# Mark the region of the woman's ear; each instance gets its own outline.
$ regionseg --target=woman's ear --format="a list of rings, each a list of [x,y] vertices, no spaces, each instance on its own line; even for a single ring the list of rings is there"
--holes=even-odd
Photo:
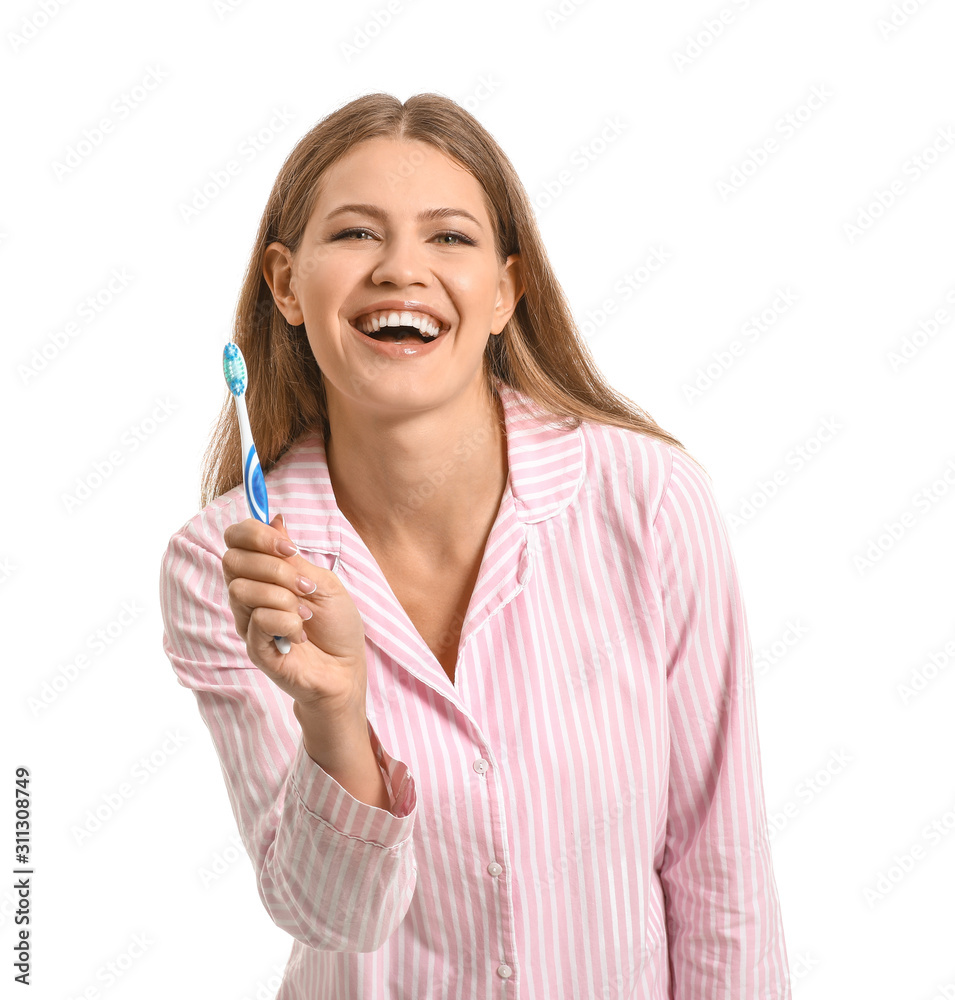
[[[282,243],[273,242],[266,248],[263,264],[263,275],[268,284],[277,307],[291,326],[298,326],[304,322],[304,315],[295,293],[291,254]]]
[[[509,256],[506,260],[500,281],[494,315],[494,321],[490,332],[495,335],[501,333],[514,311],[525,290],[520,255],[515,253]]]

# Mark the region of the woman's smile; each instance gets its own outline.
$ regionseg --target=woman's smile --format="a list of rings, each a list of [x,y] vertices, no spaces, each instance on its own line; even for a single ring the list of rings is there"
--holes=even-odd
[[[441,332],[433,336],[422,337],[421,333],[412,326],[395,324],[381,327],[381,331],[392,331],[391,335],[379,332],[367,333],[358,328],[354,323],[348,323],[349,327],[360,343],[381,356],[397,359],[419,358],[432,355],[448,335],[448,331]]]
[[[349,325],[367,338],[379,343],[394,343],[426,345],[432,343],[449,331],[450,323],[433,308],[418,301],[384,300],[364,309],[350,321]]]

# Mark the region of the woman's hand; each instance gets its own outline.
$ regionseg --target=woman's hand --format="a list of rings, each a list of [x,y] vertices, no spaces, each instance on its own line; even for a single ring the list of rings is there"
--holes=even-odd
[[[346,722],[364,717],[367,675],[366,671],[363,624],[358,609],[334,572],[312,565],[296,551],[287,534],[280,514],[268,525],[251,518],[228,527],[223,535],[227,546],[222,563],[237,632],[246,643],[250,660],[296,701],[296,709],[332,722]],[[278,653],[273,636],[286,636],[292,644],[288,654]]]

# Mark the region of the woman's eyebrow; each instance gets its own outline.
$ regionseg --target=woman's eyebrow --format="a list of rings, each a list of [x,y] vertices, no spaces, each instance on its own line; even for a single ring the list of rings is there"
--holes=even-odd
[[[428,209],[419,213],[417,217],[418,221],[434,221],[450,217],[461,217],[469,220],[483,230],[483,227],[478,219],[470,213],[461,208],[442,207]],[[370,216],[380,221],[386,218],[386,213],[377,206],[370,204],[348,204],[337,207],[326,216],[326,222],[339,215],[351,212]]]

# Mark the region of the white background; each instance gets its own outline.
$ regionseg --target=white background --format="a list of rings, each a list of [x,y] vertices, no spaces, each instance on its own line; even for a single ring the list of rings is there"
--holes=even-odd
[[[603,371],[705,464],[732,530],[753,644],[765,789],[795,996],[934,999],[955,996],[955,726],[953,582],[955,303],[955,73],[951,50],[955,9],[942,2],[731,2],[718,34],[719,3],[580,2],[515,4],[393,0],[389,23],[385,0],[358,6],[253,0],[6,4],[2,18],[3,196],[0,221],[5,360],[0,370],[5,452],[0,581],[4,624],[2,869],[13,871],[13,768],[30,767],[33,799],[33,997],[266,999],[274,994],[292,942],[266,916],[238,838],[213,748],[190,693],[179,687],[162,651],[157,572],[168,537],[197,510],[199,461],[224,394],[220,359],[251,243],[277,170],[297,140],[325,115],[362,93],[439,91],[467,106],[501,143],[531,194],[552,262]],[[0,881],[2,976],[12,982],[12,873]],[[112,129],[94,146],[83,135],[106,117]],[[230,158],[242,165],[225,187],[213,180]],[[629,273],[639,291],[620,292]]]

